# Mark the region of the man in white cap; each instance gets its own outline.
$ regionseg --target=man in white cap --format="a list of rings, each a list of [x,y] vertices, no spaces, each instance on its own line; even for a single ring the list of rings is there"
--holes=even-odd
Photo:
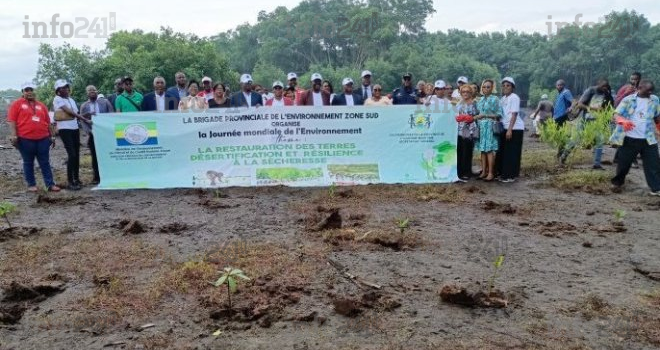
[[[55,91],[56,95],[53,102],[53,107],[57,124],[58,133],[64,145],[67,155],[67,173],[68,189],[73,190],[80,190],[82,187],[79,174],[80,154],[80,134],[78,121],[91,125],[90,112],[88,112],[83,115],[80,114],[76,103],[70,96],[70,90],[69,83],[62,79],[55,81]]]
[[[201,79],[202,85],[202,91],[201,91],[196,95],[199,97],[203,97],[205,98],[207,102],[211,99],[215,98],[214,97],[212,86],[212,80],[210,77],[206,76]]]
[[[304,92],[301,96],[299,105],[306,106],[326,106],[330,105],[330,93],[326,91],[321,89],[323,80],[321,74],[317,73],[313,73],[311,76],[312,88]]]
[[[503,114],[501,121],[505,131],[499,135],[499,144],[495,162],[496,171],[500,177],[500,182],[508,183],[513,182],[518,177],[520,172],[524,129],[525,128],[523,119],[519,116],[520,110],[520,98],[515,92],[515,80],[511,77],[506,77],[501,80],[502,92],[503,95],[500,100],[500,104],[502,108]]]
[[[350,106],[363,105],[364,100],[360,94],[353,91],[353,87],[354,81],[348,77],[343,79],[342,83],[344,91],[342,94],[339,94],[334,97],[331,104],[333,105]]]
[[[361,72],[362,84],[359,91],[358,92],[362,96],[362,100],[365,101],[373,96],[372,95],[373,88],[371,84],[371,80],[372,74],[369,70],[365,70]]]
[[[432,95],[426,97],[424,102],[425,106],[431,106],[428,108],[433,108],[434,111],[438,112],[446,112],[450,111],[449,107],[450,101],[447,96],[449,94],[446,83],[442,80],[437,80],[434,84],[434,90]]]
[[[288,89],[293,88],[295,92],[295,95],[294,104],[299,104],[301,99],[301,97],[305,92],[305,90],[299,87],[297,83],[298,75],[294,72],[290,72],[287,74],[287,78],[288,86],[285,87]]]
[[[257,93],[252,91],[252,86],[253,80],[250,74],[243,74],[240,78],[240,82],[241,90],[233,94],[230,101],[230,107],[258,107],[263,106],[263,100],[261,95]]]
[[[275,107],[290,106],[294,106],[293,100],[289,98],[284,96],[284,87],[281,81],[275,81],[272,86],[274,97],[266,101],[265,105]]]
[[[55,184],[49,160],[50,147],[55,145],[54,130],[51,125],[48,109],[42,102],[36,100],[35,90],[36,86],[31,81],[22,85],[21,90],[23,95],[9,106],[7,117],[10,133],[9,142],[18,149],[23,160],[23,166],[24,178],[27,183],[29,192],[38,192],[34,171],[34,161],[36,157],[43,177],[44,183],[49,191],[57,192],[61,189]]]
[[[453,101],[457,101],[461,99],[460,91],[460,87],[465,84],[469,82],[468,81],[467,77],[463,76],[460,76],[457,80],[457,82],[458,88],[454,90],[451,96],[451,98]]]

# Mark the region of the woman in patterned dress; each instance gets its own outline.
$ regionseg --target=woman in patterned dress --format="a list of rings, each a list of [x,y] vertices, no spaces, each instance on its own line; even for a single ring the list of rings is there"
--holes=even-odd
[[[482,171],[478,178],[488,181],[493,181],[495,168],[495,153],[498,149],[498,138],[493,132],[493,125],[502,117],[502,110],[498,98],[492,94],[494,84],[493,80],[487,79],[481,84],[482,96],[477,103],[477,108],[480,114],[475,117],[477,121],[480,132],[478,141],[476,146],[481,153],[481,161]]]
[[[461,99],[456,106],[457,114],[456,118],[458,125],[457,156],[457,171],[460,180],[465,181],[472,177],[472,160],[473,150],[475,146],[475,142],[479,137],[479,131],[477,123],[473,118],[480,113],[477,108],[477,104],[474,100],[474,91],[471,85],[465,84],[459,88]]]

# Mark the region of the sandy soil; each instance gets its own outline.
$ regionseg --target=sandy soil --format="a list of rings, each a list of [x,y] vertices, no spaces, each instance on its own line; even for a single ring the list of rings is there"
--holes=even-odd
[[[587,150],[576,156],[571,170],[555,170],[552,150],[533,139],[525,139],[524,176],[513,184],[470,182],[466,184],[413,186],[407,185],[295,189],[282,187],[222,189],[218,191],[193,189],[117,191],[84,191],[34,195],[24,192],[19,154],[13,149],[0,149],[0,198],[15,204],[19,211],[8,216],[13,228],[0,221],[0,349],[511,349],[658,349],[660,345],[660,237],[658,233],[660,199],[649,197],[641,169],[633,170],[624,194],[609,194],[607,180],[613,171],[611,164],[604,172],[591,171]],[[445,286],[465,287],[470,291],[485,291],[495,271],[493,262],[500,253],[506,257],[494,280],[494,289],[501,292],[507,307],[463,306],[441,300],[440,291]],[[240,283],[228,310],[226,289],[211,286],[225,266],[240,267],[251,280]],[[59,181],[64,183],[64,152],[60,143],[51,158]],[[89,155],[83,157],[83,181],[91,180]],[[604,159],[611,159],[614,151],[608,148]]]

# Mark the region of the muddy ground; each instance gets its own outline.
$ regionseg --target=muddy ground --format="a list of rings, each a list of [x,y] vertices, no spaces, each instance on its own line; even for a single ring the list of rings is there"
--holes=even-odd
[[[353,187],[300,189],[281,187],[261,188],[94,191],[28,194],[22,182],[20,157],[14,149],[0,149],[0,199],[16,204],[18,212],[8,215],[13,228],[0,221],[0,349],[512,349],[660,349],[660,199],[649,197],[641,169],[634,170],[623,194],[610,194],[607,181],[614,168],[608,164],[605,171],[591,171],[588,151],[578,152],[569,169],[556,170],[552,151],[535,139],[525,138],[524,177],[512,184],[473,182],[465,184],[437,185],[378,185]],[[225,266],[240,267],[251,280],[240,281],[228,310],[226,288],[211,286]],[[51,157],[60,184],[65,182],[64,152],[60,142]],[[83,181],[91,181],[89,151],[83,147]],[[491,284],[498,303],[485,303],[473,293],[487,295]],[[499,254],[506,257],[494,278],[494,262]],[[441,298],[441,289],[466,292]],[[608,148],[604,159],[611,159],[614,151]]]

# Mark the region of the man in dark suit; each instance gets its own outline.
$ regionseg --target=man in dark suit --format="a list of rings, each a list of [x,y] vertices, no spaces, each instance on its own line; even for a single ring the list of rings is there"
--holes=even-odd
[[[362,97],[363,101],[364,101],[372,97],[373,87],[371,83],[371,80],[372,74],[369,70],[365,70],[361,73],[362,83],[360,87],[361,88],[357,91]]]
[[[329,106],[331,101],[330,100],[330,93],[326,91],[321,89],[323,80],[321,75],[318,73],[313,73],[311,77],[312,84],[312,88],[302,93],[300,100],[300,106]]]
[[[344,93],[336,95],[332,101],[332,105],[350,106],[363,105],[364,101],[359,93],[353,91],[353,87],[354,81],[350,78],[343,78],[342,84],[344,89]]]
[[[253,80],[250,74],[243,74],[240,79],[241,91],[234,93],[231,97],[230,102],[230,106],[234,108],[239,107],[258,107],[263,106],[263,100],[262,95],[252,91],[252,84]]]
[[[115,104],[115,100],[116,100],[118,96],[122,94],[124,90],[123,85],[123,79],[121,78],[117,78],[114,83],[115,83],[115,91],[107,98],[108,100],[114,108]]]
[[[141,107],[141,111],[173,111],[178,110],[179,100],[179,96],[170,92],[165,90],[166,89],[165,78],[159,76],[154,79],[154,91],[149,93],[144,96]]]
[[[169,88],[167,91],[168,92],[173,95],[178,95],[180,99],[189,95],[187,88],[187,78],[184,72],[177,72],[175,75],[175,79],[176,85]]]
[[[85,88],[89,99],[80,106],[80,113],[84,115],[88,113],[93,121],[93,116],[103,113],[113,113],[114,109],[111,103],[106,98],[98,98],[98,92],[96,86],[90,85]],[[92,125],[85,123],[81,123],[84,130],[88,132],[88,147],[90,150],[92,160],[93,176],[92,184],[97,186],[100,182],[100,177],[96,152],[94,139],[92,131]]]

